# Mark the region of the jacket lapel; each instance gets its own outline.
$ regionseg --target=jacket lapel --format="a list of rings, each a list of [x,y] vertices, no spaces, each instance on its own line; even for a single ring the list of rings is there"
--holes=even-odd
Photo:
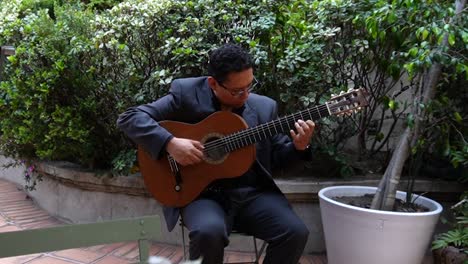
[[[249,127],[253,127],[258,125],[258,120],[257,115],[255,109],[252,108],[248,102],[245,104],[245,108],[242,115],[243,119],[245,120]]]

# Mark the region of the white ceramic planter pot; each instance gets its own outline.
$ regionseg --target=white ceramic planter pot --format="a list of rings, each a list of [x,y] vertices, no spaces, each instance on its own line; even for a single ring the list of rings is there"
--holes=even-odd
[[[321,214],[327,252],[328,264],[418,264],[422,262],[431,240],[435,226],[443,207],[439,203],[424,197],[419,197],[415,202],[428,208],[430,212],[418,213],[407,213],[373,210],[352,206],[335,201],[331,198],[342,196],[361,196],[368,193],[375,194],[376,187],[352,186],[336,186],[322,189],[319,194]],[[396,197],[405,200],[406,192],[398,192]]]

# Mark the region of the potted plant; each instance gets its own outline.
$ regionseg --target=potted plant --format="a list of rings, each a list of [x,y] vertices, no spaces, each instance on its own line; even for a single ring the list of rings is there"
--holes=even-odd
[[[377,188],[360,186],[335,186],[322,189],[319,193],[321,211],[326,243],[328,263],[421,263],[424,256],[434,228],[442,211],[442,206],[433,200],[423,197],[414,196],[414,201],[430,210],[427,212],[399,212],[368,209],[350,205],[346,202],[336,201],[337,197],[352,197],[358,200],[368,194],[374,194]],[[406,193],[397,191],[397,198],[405,200]]]
[[[346,264],[401,263],[416,264],[422,262],[429,245],[436,224],[442,209],[441,205],[430,199],[420,196],[397,191],[397,187],[405,164],[408,159],[415,151],[423,138],[423,131],[428,125],[428,107],[434,98],[445,66],[454,67],[440,58],[447,55],[447,51],[455,44],[455,30],[444,33],[439,33],[437,37],[428,37],[430,28],[420,27],[414,35],[410,32],[406,36],[407,40],[413,47],[409,46],[406,55],[409,60],[403,63],[405,69],[411,80],[416,82],[416,88],[409,100],[412,106],[408,115],[408,125],[401,134],[388,165],[378,187],[352,186],[338,186],[322,189],[319,193],[320,205],[328,260],[328,264]],[[421,10],[427,10],[421,6],[408,6],[389,16],[389,10],[394,11],[401,7],[400,2],[395,0],[392,4],[381,2],[386,8],[375,10],[366,19],[365,25],[370,33],[375,35],[376,42],[386,35],[380,36],[378,27],[381,23],[390,22],[386,25],[394,33],[408,28],[394,22],[395,17],[404,13],[415,15]],[[406,212],[398,212],[392,211],[396,201],[406,198],[418,207],[426,208],[426,211]],[[458,28],[460,20],[460,15],[467,1],[456,1],[453,17],[444,27]],[[360,203],[355,201],[366,197],[372,196],[369,208],[363,208],[355,205]],[[393,16],[392,22],[386,19]],[[340,202],[338,198],[345,199]],[[412,43],[409,38],[414,38]],[[433,39],[432,45],[428,44]],[[402,33],[397,36],[403,37]]]

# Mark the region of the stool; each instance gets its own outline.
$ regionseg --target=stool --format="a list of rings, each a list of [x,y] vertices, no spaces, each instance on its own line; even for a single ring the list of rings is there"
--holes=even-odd
[[[226,262],[222,264],[259,264],[260,258],[267,245],[266,241],[262,241],[262,245],[261,245],[260,249],[258,249],[256,240],[257,240],[255,237],[244,233],[233,230],[231,233],[231,236],[251,236],[253,241],[255,257],[255,261],[243,262]],[[185,235],[184,226],[181,220],[180,222],[181,229],[182,235],[183,255],[184,260],[188,260],[187,253],[185,239]]]

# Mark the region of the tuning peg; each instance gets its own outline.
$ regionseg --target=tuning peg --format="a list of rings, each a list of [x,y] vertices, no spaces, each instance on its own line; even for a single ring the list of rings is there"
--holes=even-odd
[[[347,92],[351,92],[355,90],[353,88],[349,88]]]
[[[341,91],[339,95],[342,95],[346,92],[343,91]]]
[[[338,96],[335,94],[331,94],[331,96],[332,98]]]

